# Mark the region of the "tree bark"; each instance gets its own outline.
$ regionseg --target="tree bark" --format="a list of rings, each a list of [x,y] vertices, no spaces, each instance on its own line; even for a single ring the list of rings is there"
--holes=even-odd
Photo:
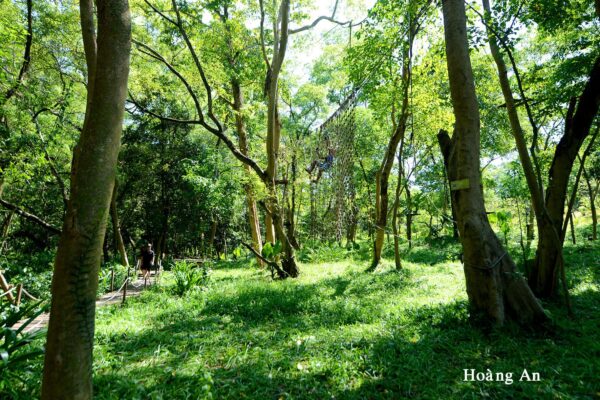
[[[395,194],[395,198],[393,208],[392,225],[393,229],[394,241],[394,254],[395,268],[398,270],[402,269],[401,260],[400,249],[400,245],[398,223],[398,214],[399,208],[400,196],[402,189],[402,169],[402,159],[403,145],[401,145],[400,150],[398,154],[398,176]]]
[[[116,199],[117,195],[117,181],[115,181],[110,206],[110,211],[112,223],[113,233],[115,246],[120,255],[123,266],[129,267],[129,263],[123,239],[121,233],[118,215]]]
[[[412,201],[410,189],[408,182],[405,182],[405,187],[407,207],[406,222],[406,236],[408,243],[409,249],[412,248],[412,221],[413,217],[412,208]]]
[[[290,183],[291,189],[291,200],[286,213],[287,217],[285,222],[287,234],[291,244],[296,250],[300,249],[300,245],[296,237],[296,221],[295,219],[297,206],[296,205],[296,197],[297,169],[297,157],[294,151],[292,158],[291,168],[292,172],[292,178]]]
[[[8,213],[4,219],[0,229],[0,254],[2,254],[4,250],[7,238],[8,238],[9,231],[15,211],[13,210]]]
[[[546,319],[544,311],[526,283],[516,272],[515,264],[506,252],[490,226],[485,210],[480,167],[480,125],[479,110],[468,49],[465,8],[463,0],[443,0],[443,14],[447,64],[452,102],[455,118],[455,131],[451,139],[445,131],[440,132],[438,138],[448,169],[447,173],[451,183],[451,197],[456,206],[458,227],[464,254],[464,269],[470,306],[475,313],[484,315],[489,320],[500,326],[510,317],[524,324],[533,324],[538,321]]]
[[[240,83],[236,79],[232,79],[231,84],[234,102],[233,106],[235,117],[239,148],[241,153],[248,156],[248,146],[245,122],[243,116],[243,96]],[[253,248],[260,254],[262,250],[262,241],[257,207],[253,191],[252,185],[248,182],[244,187],[246,195],[246,200],[249,226],[251,235]],[[243,164],[244,169],[249,176],[252,172],[250,166]],[[263,264],[262,260],[257,257],[257,262],[261,265]]]
[[[89,47],[85,47],[87,59],[96,59],[95,68],[88,70],[88,88],[93,87],[87,94],[91,96],[78,146],[78,155],[73,162],[71,178],[71,194],[55,261],[55,269],[52,284],[52,300],[46,347],[42,392],[42,400],[78,399],[82,400],[92,399],[92,356],[94,333],[95,302],[102,246],[116,171],[128,79],[131,35],[131,21],[127,0],[97,0],[98,33],[97,54],[89,54]],[[91,0],[84,0],[80,4],[84,42],[88,33],[95,31],[88,23],[93,20],[93,9]]]
[[[600,58],[596,59],[588,80],[579,99],[571,99],[565,123],[565,131],[557,146],[549,172],[549,182],[546,193],[545,204],[548,218],[539,230],[539,240],[536,255],[536,259],[528,278],[530,286],[538,296],[548,298],[556,297],[558,293],[559,276],[562,272],[562,241],[555,239],[562,231],[565,204],[569,179],[575,160],[584,141],[590,133],[592,124],[600,106]]]
[[[212,254],[216,254],[217,259],[218,257],[218,251],[215,244],[216,232],[217,234],[218,221],[214,218],[211,225],[211,229],[209,239],[208,247],[210,250]]]
[[[278,108],[278,80],[286,53],[289,35],[289,25],[290,4],[289,0],[282,0],[279,7],[277,16],[273,21],[273,32],[274,36],[272,61],[268,66],[268,70],[265,87],[267,96],[267,137],[266,141],[267,165],[265,181],[268,195],[266,200],[267,220],[266,228],[268,241],[270,227],[268,219],[272,220],[275,236],[282,243],[282,268],[288,277],[296,277],[300,274],[295,259],[295,251],[284,229],[282,210],[277,198],[276,185],[280,140],[280,126]]]
[[[491,10],[489,0],[482,0],[483,6],[488,23],[486,25],[490,50],[497,67],[499,81],[505,101],[508,117],[520,160],[532,199],[532,203],[539,228],[542,222],[544,205],[541,187],[541,182],[538,182],[530,156],[528,151],[524,133],[520,123],[518,113],[509,80],[507,67],[502,54],[496,37],[490,26]]]
[[[591,180],[584,166],[583,169],[583,174],[588,190],[589,195],[590,207],[592,222],[592,235],[591,240],[596,242],[597,238],[597,227],[598,223],[597,212],[595,204],[596,191],[592,188]]]
[[[576,245],[576,237],[574,225],[574,219],[572,211],[569,215],[570,228],[572,244]]]
[[[389,176],[393,167],[395,155],[401,140],[403,140],[406,131],[409,109],[409,89],[411,78],[411,65],[412,49],[417,23],[414,19],[410,20],[408,42],[403,52],[403,60],[401,81],[402,89],[402,103],[399,117],[392,135],[390,138],[385,155],[377,175],[376,192],[376,229],[374,245],[373,258],[371,265],[368,270],[372,271],[376,269],[379,264],[384,243],[385,229],[387,224],[388,208],[389,201],[388,196]]]
[[[276,240],[275,237],[275,232],[273,224],[273,220],[271,216],[267,213],[265,216],[265,243],[269,243],[274,244]]]

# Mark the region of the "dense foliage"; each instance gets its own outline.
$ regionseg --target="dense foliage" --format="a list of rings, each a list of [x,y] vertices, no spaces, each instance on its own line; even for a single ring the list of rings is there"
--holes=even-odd
[[[600,190],[599,117],[595,111],[590,130],[573,152],[572,172],[567,176],[563,228],[556,234],[561,243],[570,242],[564,257],[561,295],[571,294],[576,313],[591,317],[583,326],[564,318],[567,297],[542,303],[559,328],[549,336],[489,335],[470,329],[463,280],[457,269],[462,257],[448,175],[437,137],[439,130],[453,131],[454,123],[440,2],[426,0],[294,1],[287,17],[281,15],[289,1],[175,0],[130,0],[133,44],[112,218],[107,224],[97,295],[118,288],[131,272],[119,253],[119,236],[133,268],[143,244],[154,243],[157,263],[169,270],[164,288],[155,288],[124,309],[107,308],[99,312],[95,382],[99,398],[267,398],[377,398],[463,398],[476,392],[493,399],[514,396],[507,388],[459,383],[449,360],[501,368],[541,365],[548,380],[538,387],[522,387],[523,396],[543,398],[591,397],[597,394],[598,363],[587,357],[598,353],[593,323],[597,322],[598,264],[597,204]],[[552,185],[555,155],[571,142],[562,141],[600,55],[600,19],[597,0],[497,0],[487,12],[484,3],[466,1],[469,52],[480,114],[482,184],[488,221],[517,266],[517,274],[527,276],[535,266],[541,229],[522,159],[516,149],[514,128],[489,45],[495,39],[507,64],[509,85],[541,193]],[[88,73],[80,25],[79,2],[72,0],[0,0],[0,272],[8,284],[25,288],[32,298],[49,301],[56,253],[70,199],[73,161],[86,116]],[[19,305],[0,297],[0,396],[37,395],[43,333],[26,334],[12,325],[40,312],[40,303],[25,296]],[[382,274],[363,275],[378,229],[385,231]],[[291,276],[285,265],[290,260],[300,262],[300,281],[270,283],[270,278]],[[387,159],[392,162],[385,188],[391,201],[380,211],[381,174]],[[389,149],[401,126],[403,137]],[[383,212],[386,227],[377,222]],[[282,72],[272,77],[277,64]]]

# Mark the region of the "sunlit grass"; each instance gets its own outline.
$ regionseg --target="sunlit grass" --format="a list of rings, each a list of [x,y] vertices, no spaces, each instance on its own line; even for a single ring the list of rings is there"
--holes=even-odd
[[[567,320],[561,307],[548,305],[558,325],[554,333],[533,334],[511,327],[491,331],[472,326],[468,319],[462,266],[456,261],[441,259],[436,252],[417,248],[405,258],[401,272],[393,271],[393,262],[386,260],[375,274],[364,273],[368,263],[360,258],[324,263],[301,264],[302,276],[296,280],[272,282],[267,272],[246,266],[243,262],[216,266],[208,288],[181,297],[173,296],[167,276],[163,286],[130,301],[126,307],[114,307],[98,310],[95,355],[95,392],[98,399],[253,398],[421,398],[425,399],[470,398],[592,398],[599,389],[599,360],[598,269],[588,269],[597,261],[598,247],[583,247],[567,252],[573,266],[569,274],[573,283],[572,296],[578,315],[577,321]],[[520,373],[524,368],[541,373],[542,382],[518,382],[508,385],[498,382],[462,382],[464,368]]]

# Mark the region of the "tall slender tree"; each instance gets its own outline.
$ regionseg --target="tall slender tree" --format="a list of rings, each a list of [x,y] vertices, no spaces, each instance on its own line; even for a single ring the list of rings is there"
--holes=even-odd
[[[128,0],[81,0],[80,5],[81,24],[88,71],[88,100],[83,130],[74,154],[71,175],[71,193],[58,248],[52,285],[52,300],[48,332],[42,389],[42,399],[92,399],[92,360],[96,293],[98,284],[98,276],[109,208],[115,180],[116,167],[119,150],[129,69],[131,30]],[[97,15],[97,36],[93,14]]]

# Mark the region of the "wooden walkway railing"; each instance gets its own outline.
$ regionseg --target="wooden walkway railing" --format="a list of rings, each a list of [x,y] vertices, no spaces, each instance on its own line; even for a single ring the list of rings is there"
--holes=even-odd
[[[3,273],[4,271],[0,270],[0,287],[4,292],[0,294],[0,299],[6,297],[9,302],[17,306],[19,306],[21,302],[23,296],[24,296],[32,300],[37,301],[38,299],[33,296],[23,287],[22,282],[16,285],[10,285],[6,279]],[[16,295],[12,295],[14,291],[16,291]]]
[[[146,279],[137,275],[135,280],[128,276],[125,278],[123,283],[119,289],[114,291],[109,292],[103,295],[96,300],[96,307],[100,307],[110,305],[121,303],[121,304],[125,303],[126,298],[138,296],[147,286],[155,285],[159,282],[160,270],[156,271],[152,271],[150,277]],[[49,313],[43,313],[34,319],[22,332],[27,333],[34,332],[47,327],[49,320]],[[17,329],[28,320],[24,319],[11,328]]]

